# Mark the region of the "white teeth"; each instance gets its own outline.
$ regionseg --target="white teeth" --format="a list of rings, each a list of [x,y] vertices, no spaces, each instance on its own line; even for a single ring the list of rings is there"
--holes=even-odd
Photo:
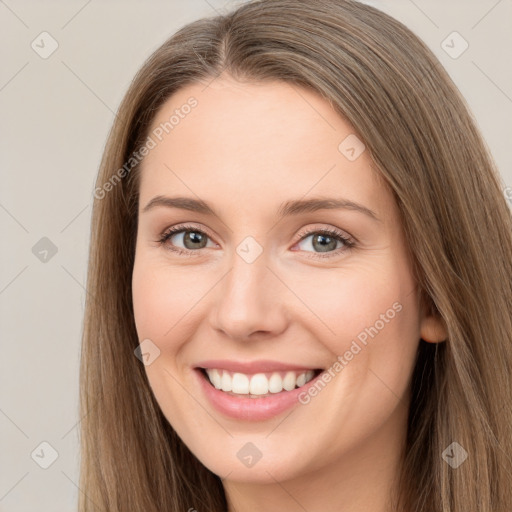
[[[303,386],[306,382],[306,375],[304,372],[297,377],[296,382],[297,387],[299,387]]]
[[[284,390],[289,391],[302,386],[314,378],[314,372],[311,370],[299,372],[289,371],[284,374],[277,372],[272,373],[269,378],[263,373],[248,375],[241,373],[231,373],[225,370],[211,369],[207,369],[206,371],[210,381],[216,389],[220,389],[225,392],[231,392],[232,394],[253,395],[259,396],[271,393],[278,393]]]
[[[249,390],[251,394],[259,395],[263,395],[268,393],[269,389],[269,385],[268,380],[264,374],[256,374],[251,377],[250,382],[250,388]]]
[[[273,373],[270,378],[268,384],[268,388],[270,393],[276,393],[281,392],[283,388],[283,384],[282,379],[280,375],[276,373]]]
[[[222,386],[221,381],[221,377],[218,370],[216,369],[206,369],[207,373],[210,380],[214,387],[220,390]]]
[[[294,389],[296,384],[296,377],[294,372],[287,372],[283,380],[283,387],[285,390],[290,391]]]
[[[249,378],[247,375],[240,373],[235,373],[232,378],[232,389],[233,393],[240,394],[249,394]],[[227,372],[224,372],[223,377],[227,374]]]
[[[221,384],[220,386],[223,391],[227,392],[232,391],[232,380],[230,376],[225,372],[224,372],[221,378]]]

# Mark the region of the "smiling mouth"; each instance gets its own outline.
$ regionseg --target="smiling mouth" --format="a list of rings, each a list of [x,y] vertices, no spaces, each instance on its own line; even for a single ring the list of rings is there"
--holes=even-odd
[[[275,395],[302,387],[323,372],[323,369],[292,371],[280,371],[250,374],[229,371],[224,369],[208,368],[197,368],[212,387],[229,395],[245,398],[263,398]]]

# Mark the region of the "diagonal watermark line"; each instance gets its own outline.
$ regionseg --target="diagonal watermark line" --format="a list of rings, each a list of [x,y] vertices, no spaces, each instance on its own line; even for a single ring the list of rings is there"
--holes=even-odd
[[[67,268],[62,265],[60,265],[65,272],[87,293],[92,299],[95,302],[103,309],[108,313],[106,314],[111,314],[111,310],[110,312],[93,294],[89,292],[85,286],[77,279],[75,278]]]
[[[493,441],[496,445],[503,453],[505,455],[505,459],[510,463],[510,467],[512,468],[512,459],[510,458],[510,454],[506,452],[504,448],[502,446],[499,440],[496,436],[494,432],[492,432],[493,436]],[[506,403],[500,408],[499,413],[500,413],[505,409],[511,406],[509,405],[511,404]],[[504,465],[504,468],[511,477],[511,482],[512,480],[512,476],[507,468]],[[481,428],[477,431],[479,432],[482,430]]]
[[[336,164],[333,164],[327,171],[324,175],[319,178],[316,183],[313,184],[307,192],[303,194],[303,196],[299,199],[304,199],[304,197],[311,192],[311,190],[317,186],[336,166]],[[273,229],[274,229],[277,224],[282,220],[284,219],[280,219],[278,222],[274,223],[270,229],[268,230],[266,234],[267,234]]]
[[[213,82],[219,78],[226,69],[227,67],[227,62],[224,62],[224,63],[220,71],[218,71],[216,75],[209,81],[201,91],[202,92],[204,92]],[[209,67],[206,63],[202,56],[197,53],[195,46],[193,46],[194,52],[205,68]],[[221,52],[224,54],[225,52],[225,48],[222,48]],[[213,46],[213,43],[210,43],[210,47]]]
[[[267,469],[266,471],[271,477],[274,481],[276,483],[296,502],[305,512],[308,512],[306,508],[286,489]]]
[[[24,22],[22,18],[18,15],[6,4],[4,0],[0,0],[0,3],[4,5],[26,28],[29,28],[29,26]]]
[[[171,172],[172,172],[175,177],[180,180],[183,185],[194,195],[200,200],[203,200],[182,180],[164,161],[164,166]],[[233,231],[229,226],[224,223],[222,219],[216,215],[216,218],[228,229],[232,232]]]
[[[512,102],[512,98],[504,91],[499,86],[496,82],[495,82],[473,61],[471,61],[476,68],[496,87],[510,102]]]
[[[499,443],[498,445],[499,449],[502,451],[506,458],[509,463],[511,460],[506,452]],[[509,481],[512,482],[512,473],[509,469],[509,468],[503,465],[502,466],[507,474],[509,475],[510,479]]]
[[[26,62],[8,81],[0,88],[0,92],[19,74],[29,63],[30,62]]]
[[[311,309],[281,278],[268,266],[266,264],[266,268],[272,272],[293,294],[298,298],[311,313],[318,318],[323,325],[335,336],[336,336],[336,334],[319,316],[313,311]]]
[[[111,109],[109,105],[100,98],[93,89],[86,84],[79,76],[76,72],[71,69],[65,62],[61,60],[61,62],[78,80],[96,97],[110,112],[114,114],[114,116],[118,117],[117,113],[113,110]]]
[[[17,485],[30,473],[28,471],[24,476],[19,479],[1,498],[0,499],[1,502]]]
[[[389,390],[406,409],[410,409],[409,408],[408,404],[405,403],[402,398],[399,397],[383,380],[370,368],[368,368],[371,373]]]
[[[61,28],[61,30],[65,28],[70,22],[78,16],[78,14],[82,12],[82,10],[93,0],[89,0],[70,18]]]
[[[78,218],[89,206],[89,204],[87,204],[69,223],[59,232],[62,233]]]
[[[235,437],[215,418],[215,417],[211,415],[209,411],[201,404],[197,398],[188,391],[181,383],[178,379],[177,379],[164,367],[164,371],[170,375],[179,385],[206,413],[231,437]]]
[[[294,408],[280,421],[277,426],[273,428],[265,437],[269,437],[287,418],[294,412],[295,412],[296,408]]]
[[[201,91],[202,92],[203,92],[216,80],[220,77],[225,70],[227,66],[227,64],[224,64],[224,65],[220,72],[217,73],[206,85]]]
[[[498,439],[497,441],[496,439],[498,448],[502,451],[504,456],[505,456],[506,461],[509,463],[509,467],[502,465],[502,466],[510,477],[510,481],[512,481],[512,475],[511,470],[508,469],[512,467],[512,459],[510,458],[510,454],[504,449]]]
[[[221,15],[221,14],[208,0],[204,0],[205,3],[213,10],[219,15]]]
[[[119,323],[119,318],[115,312],[108,308],[97,299],[78,279],[74,277],[68,269],[62,265],[60,265],[63,270],[82,288],[91,299],[93,301],[107,313],[107,315],[114,317]]]
[[[408,409],[409,405],[404,402],[386,383],[370,368],[369,369],[380,382],[393,394],[402,405]],[[405,298],[409,297],[409,296],[417,291],[417,287],[415,286],[414,286],[411,291],[406,294]]]
[[[1,408],[0,411],[15,427],[28,439],[29,439],[29,436],[13,421]]]
[[[198,53],[195,47],[196,46],[193,46],[193,50],[195,55],[204,67],[207,67],[207,64],[203,57]],[[204,89],[203,90],[204,92]]]
[[[317,114],[320,117],[336,132],[336,128],[330,124],[324,116],[322,116],[318,110],[299,92],[298,88],[294,87],[291,83],[287,85],[289,85],[293,88],[296,93],[312,108]]]
[[[498,0],[495,5],[493,5],[477,22],[470,28],[473,29],[485,19],[502,1],[503,0]]]
[[[62,440],[79,425],[82,421],[91,411],[87,411],[68,431],[61,437],[61,441]],[[94,406],[93,405],[93,409],[97,408],[101,399],[102,398],[98,397]]]
[[[60,265],[69,276],[85,291],[88,293],[89,293],[84,285],[76,278],[72,275],[70,271],[69,271],[62,265]],[[92,297],[92,294],[91,295]]]
[[[27,269],[29,265],[27,265],[5,286],[4,287],[1,291],[0,289],[0,294],[2,294],[17,278]]]
[[[90,496],[79,487],[62,469],[61,472],[86,498],[89,501],[99,510],[103,510],[90,498]]]
[[[231,470],[230,472],[223,476],[219,476],[219,477],[221,480],[225,480],[231,473],[233,473],[234,470]]]
[[[437,28],[439,29],[439,26],[435,23],[433,19],[426,14],[413,0],[409,0],[425,17]]]
[[[164,335],[164,337],[167,336],[170,331],[190,312],[198,303],[202,301],[207,294],[230,272],[231,272],[232,268],[231,268],[213,285],[212,286],[207,292],[194,303],[190,309],[181,316],[175,323]]]
[[[29,232],[14,215],[1,204],[0,203],[0,208],[2,208],[18,225],[28,234]]]

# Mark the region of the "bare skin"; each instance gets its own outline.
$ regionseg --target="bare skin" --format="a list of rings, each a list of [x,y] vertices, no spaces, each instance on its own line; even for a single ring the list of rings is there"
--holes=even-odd
[[[198,103],[149,153],[142,164],[136,254],[133,276],[133,299],[139,340],[150,339],[161,353],[145,370],[162,412],[194,455],[222,480],[231,512],[280,511],[337,512],[387,512],[404,444],[411,374],[420,337],[431,342],[442,342],[447,336],[443,323],[421,311],[398,213],[392,194],[372,168],[368,150],[352,161],[337,146],[355,131],[317,94],[282,83],[242,84],[224,75],[207,87],[195,83],[175,93],[158,112],[151,129],[164,122],[192,96]],[[251,361],[265,359],[323,369],[332,369],[339,355],[346,364],[317,395],[268,420],[250,421],[227,417],[214,408],[199,385],[195,365],[206,358]],[[326,209],[278,218],[278,210],[283,201],[320,197],[344,198],[372,210],[377,218],[354,208]],[[217,216],[158,205],[143,212],[155,195],[198,198],[210,204]],[[236,247],[251,236],[263,251],[251,264],[239,255]],[[258,448],[262,458],[249,468],[236,455],[249,441]],[[323,253],[318,238],[324,229],[335,229],[354,242],[352,248],[333,237]],[[160,245],[158,241],[167,228],[185,223],[193,225]],[[185,235],[199,229],[207,241],[202,249],[185,242]],[[371,326],[379,332],[360,341]],[[169,247],[179,248],[190,255],[174,253]],[[354,354],[354,340],[361,350]]]

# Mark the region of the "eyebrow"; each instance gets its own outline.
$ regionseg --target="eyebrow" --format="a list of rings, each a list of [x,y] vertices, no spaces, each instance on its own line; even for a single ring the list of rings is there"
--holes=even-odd
[[[362,213],[379,222],[381,221],[373,210],[359,203],[346,199],[338,198],[314,197],[309,199],[291,200],[285,202],[281,204],[277,212],[278,218],[323,210],[343,209],[355,211]],[[156,207],[162,207],[182,209],[208,215],[218,216],[212,207],[202,200],[188,197],[171,197],[158,195],[151,199],[143,209],[143,214]]]

